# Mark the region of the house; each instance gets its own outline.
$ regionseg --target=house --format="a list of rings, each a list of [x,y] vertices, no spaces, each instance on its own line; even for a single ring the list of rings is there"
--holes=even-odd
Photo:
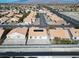
[[[28,28],[22,27],[24,28],[17,27],[19,28],[16,28],[12,30],[7,34],[7,38],[4,40],[3,44],[25,44],[27,39],[27,35],[26,37]]]
[[[52,40],[56,38],[65,39],[70,39],[71,38],[68,30],[60,29],[50,29],[49,32],[50,39]]]
[[[62,18],[53,13],[52,14],[49,10],[47,13],[48,19],[49,17],[52,21],[54,25],[59,25],[66,24],[66,21]]]
[[[49,38],[47,32],[48,31],[44,28],[35,27],[31,27],[30,29],[29,27],[29,31],[27,44],[50,44]]]
[[[6,21],[10,19],[7,17],[3,17],[1,18],[0,19],[0,23],[4,23]]]
[[[17,23],[19,20],[19,18],[15,16],[15,17],[12,18],[7,21],[9,23],[14,23],[12,22]]]
[[[6,11],[0,11],[0,14],[2,15],[6,15],[10,12]]]
[[[24,19],[24,23],[28,25],[31,24],[31,17],[28,17]]]
[[[24,23],[28,25],[34,23],[36,18],[35,19],[36,12],[32,11],[31,12],[23,21]]]
[[[70,31],[72,35],[72,39],[75,40],[79,40],[79,29],[75,29],[73,28],[71,29],[70,30]]]
[[[23,17],[23,14],[18,13],[14,13],[14,16],[19,18]]]
[[[13,10],[12,12],[11,10],[8,15],[5,16],[10,17],[12,17],[14,14]]]
[[[18,22],[19,20],[19,18],[18,17],[14,17],[10,19],[12,23],[13,22]]]
[[[46,13],[46,11],[41,9],[41,11],[40,9],[38,13]]]

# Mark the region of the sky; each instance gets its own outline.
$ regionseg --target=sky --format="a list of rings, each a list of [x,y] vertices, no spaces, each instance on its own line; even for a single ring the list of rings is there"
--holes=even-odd
[[[0,0],[0,3],[79,3],[79,0]]]

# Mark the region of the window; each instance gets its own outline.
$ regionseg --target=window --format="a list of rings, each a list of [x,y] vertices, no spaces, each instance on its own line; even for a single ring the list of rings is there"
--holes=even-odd
[[[73,38],[76,39],[76,37]]]
[[[39,38],[41,39],[43,37],[40,36]]]
[[[17,38],[20,38],[20,36],[17,36]]]
[[[10,39],[12,37],[8,36],[6,37]]]
[[[76,31],[75,33],[77,33]]]
[[[34,32],[43,32],[43,30],[41,30],[37,29],[39,30],[34,30]]]
[[[32,37],[33,36],[30,36],[30,40]]]

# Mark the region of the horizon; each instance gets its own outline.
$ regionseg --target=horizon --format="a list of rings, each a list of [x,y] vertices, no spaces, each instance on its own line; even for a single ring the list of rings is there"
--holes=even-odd
[[[46,0],[48,1],[44,0],[0,0],[0,3],[34,3],[38,4],[43,3],[56,4],[56,3],[61,4],[65,4],[66,3],[71,4],[69,3],[74,4],[78,4],[79,2],[79,0]]]

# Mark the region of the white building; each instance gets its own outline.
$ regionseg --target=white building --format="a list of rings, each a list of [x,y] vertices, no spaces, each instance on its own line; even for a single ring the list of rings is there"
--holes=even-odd
[[[33,27],[29,29],[29,32],[27,44],[50,44],[50,42],[47,34],[47,30],[43,28]]]
[[[12,30],[7,34],[7,38],[5,39],[3,44],[25,44],[27,39],[26,40],[27,28],[23,27],[24,28],[18,28],[20,27],[16,28]]]
[[[39,13],[46,13],[46,11],[44,10],[39,10]]]

